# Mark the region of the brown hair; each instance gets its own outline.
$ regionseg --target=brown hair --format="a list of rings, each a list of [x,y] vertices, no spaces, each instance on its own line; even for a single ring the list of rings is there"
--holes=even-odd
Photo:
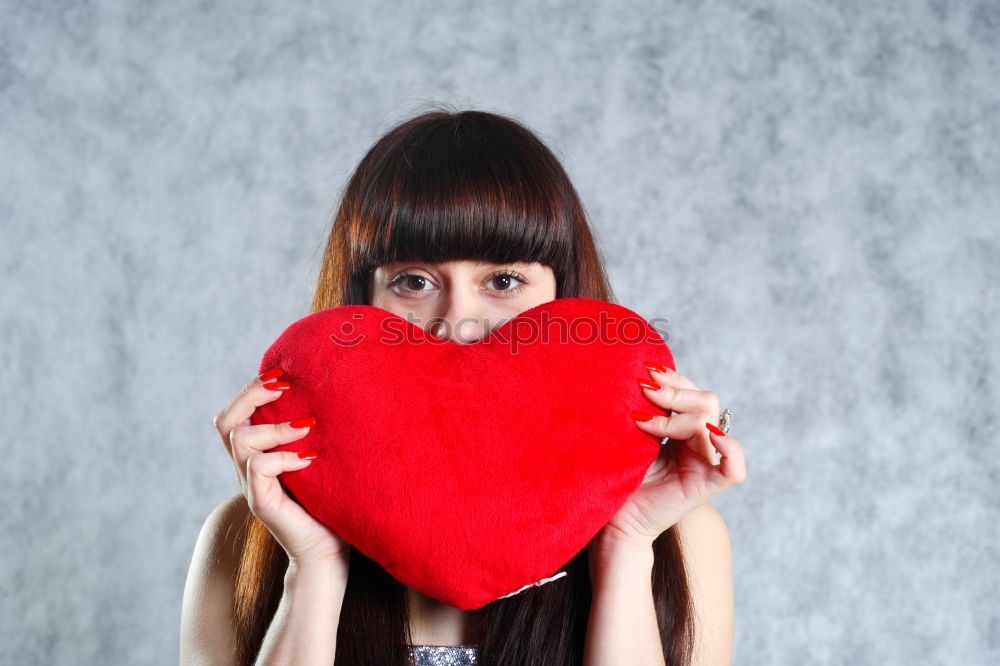
[[[580,199],[558,159],[533,133],[514,119],[482,111],[453,111],[436,108],[391,128],[365,155],[345,187],[327,243],[312,304],[312,312],[348,304],[367,304],[368,275],[382,263],[412,260],[431,262],[470,259],[500,263],[537,261],[554,269],[558,297],[580,297],[615,302]],[[568,575],[482,606],[477,630],[480,665],[581,665],[591,600],[588,549],[584,548],[561,569]],[[337,632],[336,666],[408,665],[409,611],[406,587],[356,548],[351,548],[348,582]],[[255,659],[282,595],[288,557],[266,527],[250,513],[236,581],[235,616],[239,663],[249,665]],[[691,599],[675,525],[655,539],[651,582],[666,664],[689,665],[694,635]]]

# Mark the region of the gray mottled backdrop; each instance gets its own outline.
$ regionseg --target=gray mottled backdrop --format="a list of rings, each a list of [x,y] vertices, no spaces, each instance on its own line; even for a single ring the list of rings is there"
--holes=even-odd
[[[307,313],[325,235],[341,186],[370,144],[392,125],[436,102],[509,114],[535,130],[563,159],[592,217],[620,301],[648,317],[666,317],[679,370],[729,405],[749,465],[746,482],[712,500],[727,520],[734,549],[736,609],[735,664],[985,664],[999,661],[997,406],[1000,169],[1000,2],[511,2],[470,9],[465,2],[377,3],[2,2],[0,6],[0,257],[3,390],[0,478],[0,662],[14,664],[175,664],[182,588],[198,528],[211,509],[239,488],[211,418],[255,372],[262,352],[289,323]]]

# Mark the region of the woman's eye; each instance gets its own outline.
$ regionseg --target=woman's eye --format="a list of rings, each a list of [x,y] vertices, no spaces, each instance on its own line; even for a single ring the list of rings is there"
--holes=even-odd
[[[512,285],[512,281],[519,283],[523,282],[515,275],[508,273],[501,273],[493,276],[490,281],[491,283],[496,285],[499,291],[508,291],[515,287]]]
[[[424,291],[423,287],[427,282],[427,278],[420,275],[409,273],[402,273],[392,280],[389,285],[393,286],[402,285],[405,290],[412,291]]]

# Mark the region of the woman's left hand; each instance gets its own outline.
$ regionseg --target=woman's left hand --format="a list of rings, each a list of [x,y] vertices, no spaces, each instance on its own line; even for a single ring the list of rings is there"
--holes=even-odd
[[[645,545],[649,544],[692,510],[705,503],[711,497],[743,481],[746,473],[742,448],[734,438],[710,432],[720,416],[720,400],[715,393],[701,389],[678,372],[657,364],[646,363],[651,380],[644,378],[639,381],[660,389],[639,388],[655,406],[674,412],[669,416],[660,414],[649,420],[641,420],[642,412],[632,412],[638,428],[659,438],[669,437],[658,457],[649,467],[642,483],[603,529],[601,536]],[[719,464],[714,463],[716,450],[722,455]]]

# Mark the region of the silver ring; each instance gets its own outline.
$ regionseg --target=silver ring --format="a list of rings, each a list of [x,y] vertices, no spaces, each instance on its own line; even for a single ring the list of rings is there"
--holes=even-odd
[[[728,434],[731,424],[732,412],[727,408],[720,414],[718,426],[720,430],[724,433]]]
[[[732,412],[726,407],[719,416],[718,427],[724,434],[728,434],[732,421]],[[663,437],[660,442],[660,445],[663,446],[667,444],[669,437]]]

